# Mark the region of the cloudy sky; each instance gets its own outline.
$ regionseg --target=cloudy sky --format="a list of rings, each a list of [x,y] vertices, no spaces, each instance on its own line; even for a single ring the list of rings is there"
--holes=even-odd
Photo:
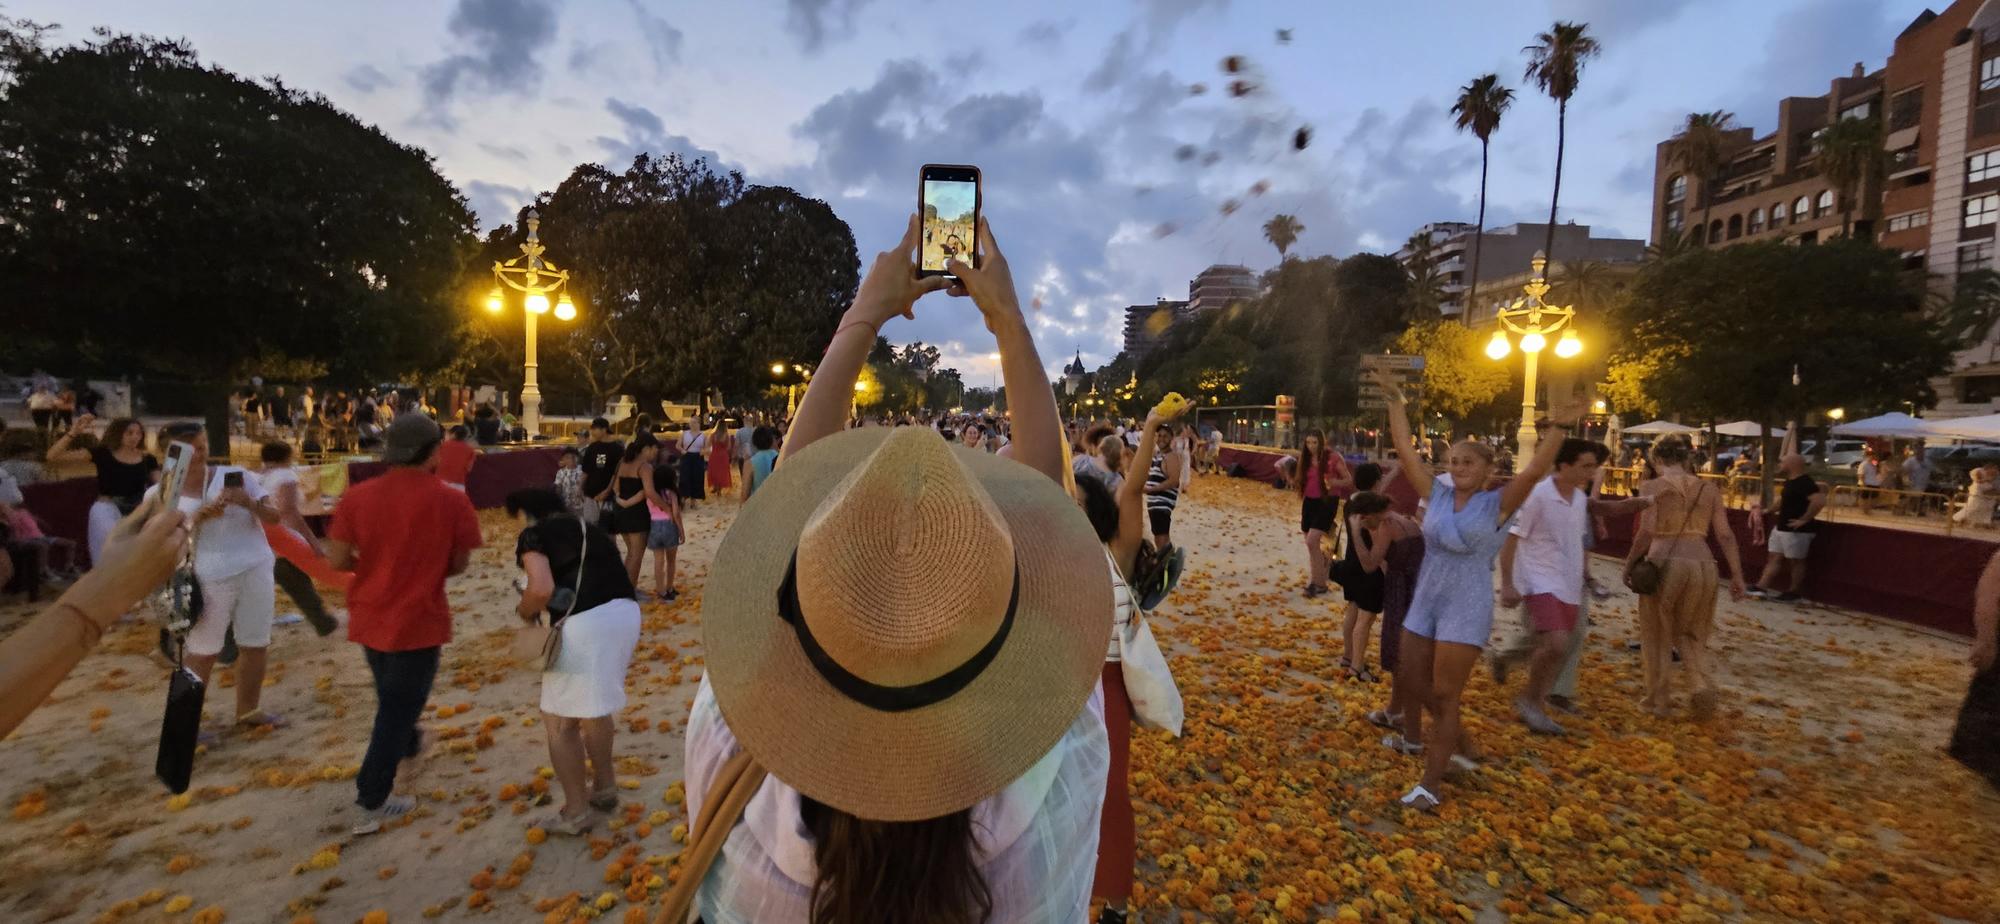
[[[1781,95],[1817,95],[1858,61],[1877,69],[1923,0],[1236,0],[1023,0],[975,5],[864,0],[353,0],[316,4],[230,0],[0,0],[0,14],[62,25],[58,39],[83,40],[95,28],[187,38],[209,62],[319,92],[400,140],[426,147],[490,228],[585,160],[624,166],[636,151],[691,153],[825,200],[852,226],[864,258],[892,243],[917,200],[916,170],[925,161],[981,165],[987,214],[1025,292],[1033,291],[1038,338],[1052,371],[1079,348],[1093,367],[1117,354],[1124,305],[1186,295],[1187,280],[1210,262],[1241,262],[1261,271],[1277,261],[1260,228],[1273,213],[1294,213],[1307,228],[1293,251],[1310,255],[1392,249],[1422,222],[1474,218],[1479,168],[1477,141],[1453,131],[1448,111],[1458,86],[1491,71],[1520,94],[1494,139],[1489,225],[1545,217],[1553,162],[1555,105],[1523,85],[1521,48],[1554,19],[1586,20],[1605,46],[1571,104],[1562,216],[1616,237],[1645,235],[1654,148],[1689,110],[1728,109],[1761,133],[1771,129]],[[885,334],[937,344],[974,385],[990,376],[989,338],[971,305],[934,295]],[[1227,57],[1242,56],[1242,74],[1222,73]],[[1292,143],[1301,126],[1312,133],[1303,151]]]

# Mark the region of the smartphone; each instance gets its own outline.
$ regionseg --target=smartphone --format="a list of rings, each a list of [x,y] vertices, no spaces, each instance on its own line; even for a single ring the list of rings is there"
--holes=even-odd
[[[222,480],[222,484],[225,489],[230,488],[242,488],[244,484],[243,472],[239,471],[230,471],[225,473]]]
[[[920,170],[920,200],[921,228],[919,276],[951,275],[945,267],[950,259],[960,259],[977,268],[980,263],[975,240],[982,204],[981,173],[977,166],[926,164]]]
[[[164,505],[170,508],[175,504],[182,491],[187,472],[193,453],[192,447],[189,443],[174,441],[169,443],[165,452],[165,460],[161,470],[160,495]]]

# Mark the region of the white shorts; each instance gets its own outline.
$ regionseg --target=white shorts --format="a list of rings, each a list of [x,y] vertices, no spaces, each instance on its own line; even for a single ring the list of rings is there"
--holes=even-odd
[[[1813,533],[1782,530],[1775,530],[1769,534],[1768,546],[1771,552],[1791,560],[1803,560],[1807,558],[1810,545],[1814,537]]]
[[[597,718],[612,715],[626,705],[625,679],[641,630],[641,612],[636,600],[620,598],[571,615],[560,622],[561,645],[555,666],[543,672],[540,709],[551,715],[573,718]]]
[[[202,594],[202,612],[186,639],[187,652],[192,655],[213,656],[222,651],[227,630],[234,625],[236,644],[241,648],[265,648],[270,644],[275,605],[275,589],[272,565],[266,564],[250,568],[235,575],[220,579],[198,578]]]

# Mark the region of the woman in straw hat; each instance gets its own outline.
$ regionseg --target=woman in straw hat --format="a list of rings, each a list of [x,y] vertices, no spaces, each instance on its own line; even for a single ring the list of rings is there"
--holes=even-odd
[[[878,256],[801,401],[782,464],[745,505],[718,550],[702,614],[708,666],[688,719],[686,764],[696,909],[707,924],[810,921],[816,924],[1079,921],[1087,911],[1108,756],[1098,683],[1113,601],[1099,543],[1088,520],[1061,487],[1063,465],[1058,415],[1003,257],[982,222],[980,267],[952,262],[952,294],[969,294],[998,338],[1020,438],[1012,461],[950,445],[918,428],[841,428],[854,382],[880,326],[950,280],[914,274],[919,222],[913,215],[901,243]]]

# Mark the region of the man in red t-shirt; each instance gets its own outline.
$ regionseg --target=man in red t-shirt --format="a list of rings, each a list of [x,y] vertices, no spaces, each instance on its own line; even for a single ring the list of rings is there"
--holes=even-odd
[[[451,426],[447,438],[437,449],[436,476],[447,485],[462,492],[466,489],[470,473],[478,457],[478,450],[469,443],[470,430],[462,424]]]
[[[412,797],[392,794],[399,763],[420,753],[423,744],[417,723],[425,707],[439,664],[441,647],[451,639],[451,616],[443,586],[446,578],[466,570],[471,553],[482,541],[476,514],[466,495],[447,486],[434,475],[442,435],[436,423],[414,412],[397,417],[385,431],[384,460],[390,464],[388,472],[352,487],[340,498],[327,534],[326,551],[334,568],[355,572],[348,594],[350,640],[361,645],[374,680],[378,703],[370,742],[357,778],[357,803],[365,815],[352,829],[355,834],[375,833],[384,820],[403,815],[415,806]]]

